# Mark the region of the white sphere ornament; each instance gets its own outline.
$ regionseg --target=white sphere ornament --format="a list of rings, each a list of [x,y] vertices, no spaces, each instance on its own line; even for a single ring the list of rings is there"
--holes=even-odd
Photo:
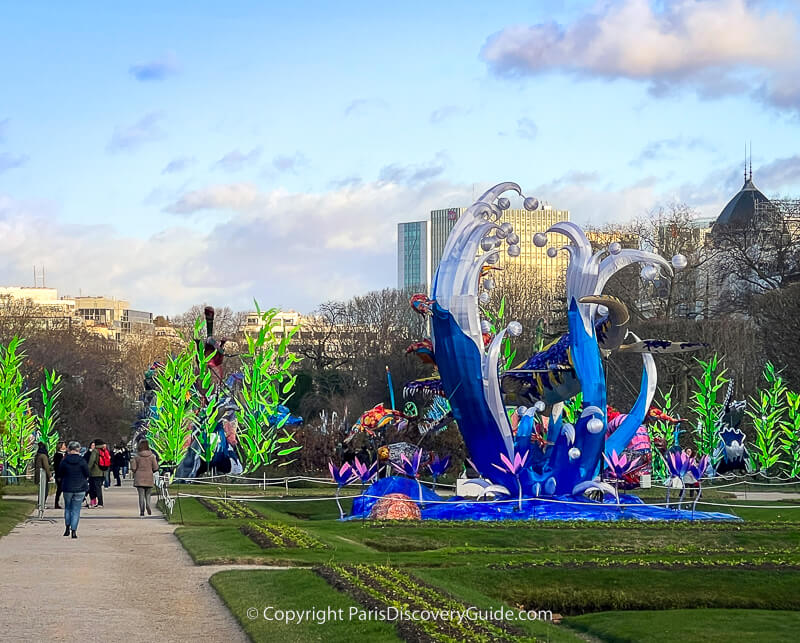
[[[529,211],[533,211],[537,210],[539,206],[539,200],[533,197],[525,197],[523,204],[525,209]]]
[[[500,197],[497,201],[497,207],[501,210],[505,210],[509,209],[510,205],[510,203],[509,199],[504,197]]]
[[[494,280],[490,278],[486,278],[483,282],[483,286],[487,291],[491,291],[495,288],[495,284]]]
[[[622,251],[622,247],[620,243],[618,242],[613,242],[609,244],[608,248],[608,252],[613,255],[618,255]]]
[[[479,297],[479,301],[483,306],[488,305],[490,301],[490,295],[486,292],[482,292]]]
[[[609,310],[606,306],[602,305],[598,305],[597,310],[597,314],[601,316],[605,316],[608,315]]]
[[[518,416],[520,418],[524,416],[528,409],[528,408],[524,406],[521,406],[517,407],[516,412]]]
[[[513,337],[518,337],[522,334],[523,328],[521,323],[517,321],[513,321],[508,324],[507,329],[508,334]]]
[[[604,425],[603,421],[597,418],[592,418],[587,422],[586,427],[589,432],[593,434],[596,434],[600,432],[604,429]]]
[[[490,333],[492,329],[490,322],[487,320],[482,320],[481,325],[481,329],[482,333]]]
[[[549,248],[548,248],[546,253],[548,257],[553,258],[557,257],[558,251],[555,247],[551,247]]]
[[[675,270],[682,270],[687,267],[688,261],[686,257],[682,254],[677,254],[672,257],[671,261],[672,265]]]
[[[511,232],[506,238],[506,242],[511,245],[519,244],[520,240],[518,235],[514,232]]]
[[[544,402],[540,400],[536,402],[534,406],[535,410],[540,411],[538,412],[544,411],[546,406]]]
[[[648,264],[643,267],[641,271],[641,275],[643,279],[652,281],[658,277],[659,271],[657,267],[651,264]]]
[[[533,242],[536,247],[544,247],[547,243],[547,235],[541,232],[534,234],[533,238]]]
[[[482,238],[480,245],[483,251],[488,251],[494,249],[495,245],[495,240],[492,236],[488,236]]]
[[[486,263],[491,265],[496,264],[499,260],[499,255],[496,253],[491,255],[486,258]]]
[[[521,250],[519,245],[509,245],[507,251],[508,255],[512,257],[517,257],[521,254]]]
[[[579,448],[575,447],[569,449],[568,454],[570,460],[572,461],[576,460],[581,457],[581,452]]]

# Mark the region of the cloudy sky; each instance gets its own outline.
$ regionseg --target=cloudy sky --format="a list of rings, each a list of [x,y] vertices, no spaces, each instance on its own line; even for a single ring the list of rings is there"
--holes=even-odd
[[[395,284],[396,222],[425,218],[430,209],[466,204],[486,186],[508,179],[520,183],[526,193],[571,211],[574,221],[596,223],[630,218],[672,200],[685,201],[704,215],[715,215],[741,184],[743,145],[752,139],[755,183],[767,194],[800,194],[800,2],[782,1],[707,0],[584,2],[299,2],[3,3],[0,51],[0,285],[31,285],[33,264],[46,266],[49,284],[65,294],[105,294],[130,299],[135,307],[171,315],[203,301],[245,309],[255,297],[263,305],[310,311],[320,302]]]

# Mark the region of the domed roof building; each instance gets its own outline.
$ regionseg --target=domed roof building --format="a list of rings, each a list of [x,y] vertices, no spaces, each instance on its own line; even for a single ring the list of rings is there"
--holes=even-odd
[[[744,184],[738,193],[734,195],[721,212],[714,224],[715,229],[719,226],[745,228],[753,224],[759,210],[763,213],[763,208],[770,203],[769,199],[755,186],[752,180],[752,169],[749,177],[745,176]]]

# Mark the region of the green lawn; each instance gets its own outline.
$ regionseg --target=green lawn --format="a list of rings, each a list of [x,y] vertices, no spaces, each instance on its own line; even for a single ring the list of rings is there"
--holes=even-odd
[[[616,643],[646,642],[651,643],[671,643],[675,641],[711,643],[729,643],[737,641],[757,641],[761,643],[780,643],[797,640],[797,633],[800,628],[800,612],[752,610],[697,609],[693,610],[621,612],[603,612],[568,618],[565,622],[570,628],[586,633],[605,641]]]
[[[0,496],[12,497],[13,496],[38,496],[38,486],[29,480],[24,480],[18,484],[4,484],[0,485]],[[56,484],[50,481],[49,486],[49,493],[48,497],[52,497],[55,492]]]
[[[376,621],[361,621],[351,610],[363,611],[359,605],[344,594],[334,589],[324,580],[312,571],[296,569],[283,571],[226,571],[215,574],[211,579],[211,583],[240,622],[243,628],[254,641],[276,641],[304,643],[319,641],[334,643],[351,643],[357,639],[380,642],[400,641],[392,624]],[[264,618],[264,609],[270,607],[275,609],[266,613],[268,618],[275,618],[275,610],[292,610],[299,611],[324,608],[325,617],[318,613],[312,621],[292,622],[269,621]],[[255,612],[247,612],[253,608],[258,612],[256,618],[251,618]],[[328,621],[328,607],[332,610]]]
[[[212,583],[254,640],[327,640],[366,635],[372,640],[414,640],[420,634],[395,623],[364,623],[287,625],[247,618],[245,610],[255,598],[257,607],[280,599],[283,609],[343,604],[364,606],[377,599],[343,582],[334,570],[365,569],[379,575],[387,570],[410,583],[406,596],[421,600],[427,591],[443,604],[453,600],[462,605],[547,610],[565,617],[561,625],[541,622],[514,623],[509,640],[585,640],[586,635],[602,641],[735,640],[792,640],[800,609],[800,509],[747,508],[742,505],[795,507],[793,502],[736,501],[720,493],[706,499],[731,505],[726,510],[746,518],[744,523],[623,523],[529,522],[479,523],[437,522],[408,523],[340,522],[334,502],[321,499],[331,490],[316,489],[271,497],[269,502],[248,501],[233,518],[222,518],[192,498],[182,497],[169,520],[179,525],[176,535],[197,563],[250,563],[302,568],[263,572],[244,570],[216,575]],[[315,547],[262,547],[241,532],[247,524],[284,525],[306,536]],[[436,640],[503,640],[492,634],[455,635],[444,626],[432,639]],[[392,596],[390,582],[384,601],[407,599]],[[290,502],[305,496],[309,502]]]
[[[34,502],[20,499],[14,499],[6,497],[0,497],[0,538],[8,533],[19,523],[29,516],[36,505]]]

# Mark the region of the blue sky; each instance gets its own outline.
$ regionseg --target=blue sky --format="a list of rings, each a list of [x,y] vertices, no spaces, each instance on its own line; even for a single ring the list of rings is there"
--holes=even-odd
[[[308,311],[323,301],[394,284],[396,222],[424,218],[431,208],[466,204],[474,193],[498,181],[515,180],[529,193],[571,212],[575,221],[597,223],[626,220],[673,200],[685,201],[704,215],[715,215],[740,185],[743,142],[752,139],[755,181],[766,194],[800,194],[800,9],[796,2],[620,0],[616,2],[358,3],[181,2],[101,7],[88,3],[5,3],[0,16],[5,27],[0,51],[0,233],[6,241],[0,264],[1,284],[29,284],[33,264],[46,266],[49,284],[66,293],[102,293],[130,299],[136,307],[170,315],[202,301],[245,309],[251,301]]]

